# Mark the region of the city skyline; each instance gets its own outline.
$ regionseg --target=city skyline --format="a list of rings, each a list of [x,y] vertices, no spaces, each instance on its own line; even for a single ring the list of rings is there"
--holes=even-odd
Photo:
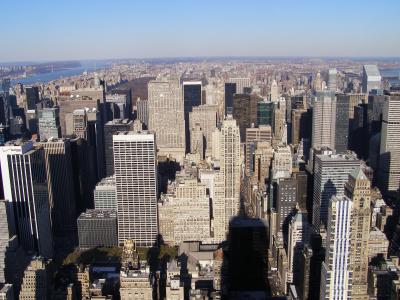
[[[108,3],[104,1],[71,1],[55,4],[50,1],[42,1],[40,5],[26,1],[2,3],[3,26],[0,30],[1,36],[8,46],[0,48],[0,62],[31,61],[137,58],[176,57],[223,57],[258,56],[295,57],[299,56],[314,57],[399,57],[400,40],[393,38],[393,32],[400,30],[395,13],[400,7],[398,1],[388,1],[377,3],[370,1],[338,1],[322,4],[316,1],[303,2],[291,1],[283,8],[281,4],[261,1],[252,1],[244,3],[223,1],[201,3],[186,3],[182,1],[142,3],[131,3],[127,1]],[[21,47],[21,35],[25,46]]]
[[[345,0],[329,1],[210,1],[156,0],[152,1],[104,0],[34,1],[22,0],[0,4],[0,51],[0,299],[9,300],[55,299],[60,300],[96,299],[133,300],[240,300],[244,299],[337,300],[400,300],[400,86],[400,39],[394,37],[400,30],[398,19],[400,1]]]

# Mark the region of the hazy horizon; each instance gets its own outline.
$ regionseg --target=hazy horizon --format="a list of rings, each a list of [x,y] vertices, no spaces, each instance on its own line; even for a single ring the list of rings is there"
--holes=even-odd
[[[155,60],[177,60],[194,61],[202,59],[215,60],[215,61],[220,60],[292,60],[300,59],[309,60],[317,59],[326,60],[346,60],[344,59],[365,61],[370,60],[382,61],[393,60],[400,60],[400,56],[298,56],[292,55],[294,56],[181,56],[159,57],[143,57],[119,58],[115,57],[91,59],[87,58],[79,59],[65,59],[43,60],[2,61],[0,61],[0,65],[19,64],[42,64],[46,63],[69,62],[94,62],[117,61],[140,60],[148,61]]]

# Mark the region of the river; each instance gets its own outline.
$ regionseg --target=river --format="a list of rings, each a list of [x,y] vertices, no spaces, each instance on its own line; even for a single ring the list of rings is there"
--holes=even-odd
[[[12,81],[11,82],[12,85],[19,83],[23,83],[21,84],[28,85],[38,83],[44,83],[61,78],[74,76],[79,75],[88,70],[88,72],[103,69],[111,66],[111,63],[102,62],[80,62],[81,66],[79,67],[61,70],[46,73],[38,74],[24,78],[20,78]]]

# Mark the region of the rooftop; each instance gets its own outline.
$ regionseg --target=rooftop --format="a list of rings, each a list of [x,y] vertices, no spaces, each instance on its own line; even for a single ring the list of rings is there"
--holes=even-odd
[[[110,121],[109,121],[105,124],[106,126],[109,125],[107,126],[114,125],[118,125],[120,124],[125,125],[131,123],[132,121],[128,119],[114,119]]]
[[[378,65],[364,65],[363,67],[367,76],[380,76],[380,72],[377,66]]]
[[[96,187],[101,186],[115,186],[115,177],[116,176],[112,175],[111,176],[103,178],[100,182],[97,183]]]
[[[116,218],[117,216],[116,211],[114,210],[93,209],[88,209],[80,215],[78,219],[82,220],[83,219],[105,218]]]

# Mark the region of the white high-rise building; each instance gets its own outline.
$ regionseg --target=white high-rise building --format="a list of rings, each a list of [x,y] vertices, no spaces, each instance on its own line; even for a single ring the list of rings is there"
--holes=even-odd
[[[136,103],[137,117],[147,128],[148,124],[148,120],[149,118],[148,111],[148,103],[147,99],[142,99],[138,98]]]
[[[325,260],[322,265],[321,272],[321,277],[320,300],[339,300],[351,299],[351,279],[350,256],[350,248],[351,238],[350,233],[351,217],[352,201],[343,195],[342,197],[333,197],[330,206],[329,211],[327,231],[327,247],[325,256]]]
[[[319,149],[323,147],[328,147],[334,150],[335,144],[335,135],[336,113],[336,97],[334,91],[317,91],[317,95],[313,98],[312,129],[312,147],[315,149]]]
[[[216,240],[225,240],[230,220],[233,216],[238,215],[240,203],[240,181],[242,160],[240,140],[240,133],[239,128],[235,120],[229,115],[228,115],[217,134],[219,142],[219,148],[220,170],[215,176],[214,183],[215,183],[213,204],[214,230],[214,236]]]
[[[180,84],[179,79],[160,79],[162,78],[148,82],[148,89],[148,128],[156,133],[157,137],[157,145],[159,149],[158,155],[172,156],[179,161],[182,162],[185,155],[185,131],[184,110],[183,91]]]
[[[340,197],[344,195],[344,188],[345,184],[348,180],[350,173],[360,166],[361,162],[356,158],[358,157],[348,154],[324,154],[320,155],[316,155],[315,159],[314,180],[313,203],[313,225],[318,232],[321,224],[327,225],[328,214],[328,210],[332,196]]]
[[[303,247],[309,242],[310,230],[311,229],[307,221],[307,218],[305,214],[299,211],[293,218],[289,224],[288,245],[288,262],[287,283],[295,283],[295,276],[299,275],[300,269],[300,264],[299,260],[302,254]]]
[[[337,70],[335,69],[329,69],[328,74],[328,89],[332,91],[336,91],[337,89]]]
[[[96,186],[94,192],[94,201],[95,209],[104,210],[112,209],[113,210],[117,210],[116,190],[115,177],[114,175],[102,179]]]
[[[271,101],[275,101],[279,99],[279,91],[278,86],[276,80],[273,80],[272,85],[271,83],[270,98]]]
[[[272,166],[272,179],[288,178],[292,175],[292,170],[293,160],[291,151],[290,146],[280,145],[278,145],[275,150],[273,155]]]
[[[156,241],[158,232],[157,211],[157,170],[155,134],[150,132],[145,131],[140,133],[130,132],[121,132],[113,136],[113,147],[116,191],[117,199],[118,229],[118,233],[119,243],[121,244],[128,239],[133,239],[141,246],[152,246]]]
[[[381,89],[381,82],[382,78],[379,70],[377,66],[378,65],[364,65],[363,67],[362,82],[362,92],[365,93],[369,93],[371,90],[376,89]]]
[[[399,132],[400,116],[400,95],[391,95],[389,99],[384,102],[382,117],[382,123],[381,138],[380,151],[379,174],[378,180],[383,191],[390,192],[397,192],[400,186],[400,136]]]
[[[0,147],[0,159],[4,196],[6,201],[11,202],[14,215],[15,230],[22,246],[26,251],[31,251],[45,258],[51,258],[53,253],[53,249],[52,228],[50,219],[49,192],[47,182],[45,164],[45,155],[43,147],[38,147],[34,148],[32,142],[14,141]]]

